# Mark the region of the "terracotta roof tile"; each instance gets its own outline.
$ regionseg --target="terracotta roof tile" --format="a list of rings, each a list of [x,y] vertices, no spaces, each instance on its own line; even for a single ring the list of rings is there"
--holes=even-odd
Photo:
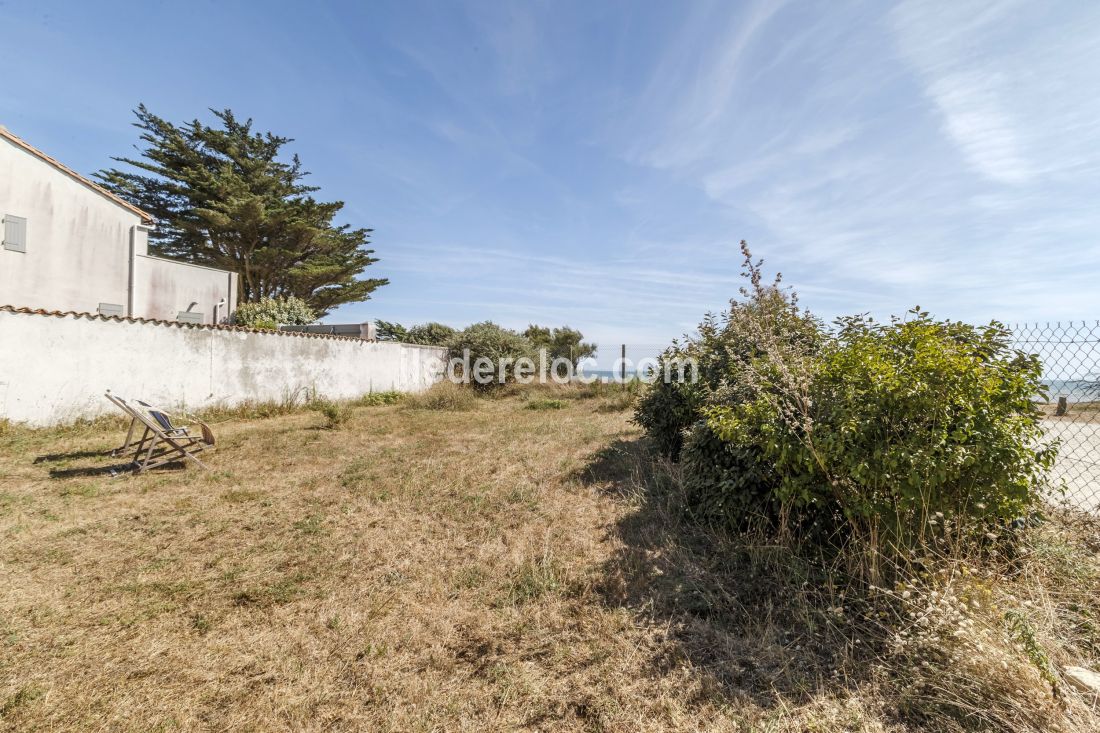
[[[63,318],[80,318],[89,320],[110,321],[158,325],[190,329],[218,330],[273,335],[295,338],[327,339],[362,342],[358,337],[300,332],[275,331],[230,325],[194,324],[165,320],[138,318],[123,316],[108,316],[86,312],[66,311],[52,311],[7,305],[0,305],[0,312]]]

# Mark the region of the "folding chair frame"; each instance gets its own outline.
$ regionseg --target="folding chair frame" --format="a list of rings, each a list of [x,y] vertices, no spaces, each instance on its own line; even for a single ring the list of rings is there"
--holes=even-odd
[[[136,475],[150,469],[180,460],[189,461],[204,469],[209,468],[194,455],[212,446],[212,434],[207,426],[199,421],[203,431],[203,437],[193,435],[185,428],[165,428],[152,419],[151,412],[157,412],[167,417],[167,413],[143,403],[141,407],[136,407],[108,391],[105,396],[132,419],[123,445],[112,451],[112,455],[123,455],[134,447],[132,463]],[[134,439],[135,431],[140,426],[144,429],[141,437],[135,444]]]

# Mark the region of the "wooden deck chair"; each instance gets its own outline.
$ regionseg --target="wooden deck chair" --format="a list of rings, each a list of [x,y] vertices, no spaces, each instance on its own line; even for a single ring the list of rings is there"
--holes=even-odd
[[[133,447],[140,444],[134,442],[135,431],[141,422],[127,402],[127,401],[119,397],[108,390],[105,394],[106,398],[123,412],[126,416],[130,418],[130,422],[127,434],[122,445],[111,450],[110,456],[120,456],[126,454]],[[146,427],[141,443],[142,446],[150,434],[150,431]]]
[[[136,413],[138,408],[132,405],[126,400],[112,393],[108,390],[104,396],[126,414],[131,419],[126,437],[122,445],[112,450],[110,456],[122,456],[134,449],[141,451],[152,438],[153,433]],[[135,442],[135,433],[140,426],[143,432],[141,439]]]
[[[216,441],[213,432],[206,423],[192,416],[187,416],[194,426],[178,427],[173,424],[170,414],[141,400],[127,401],[107,391],[106,397],[132,419],[124,444],[113,452],[114,456],[124,454],[134,447],[133,465],[135,473],[141,473],[149,469],[179,460],[190,461],[203,468],[208,468],[195,454],[214,447]],[[142,428],[142,437],[135,443],[133,439],[138,428]]]

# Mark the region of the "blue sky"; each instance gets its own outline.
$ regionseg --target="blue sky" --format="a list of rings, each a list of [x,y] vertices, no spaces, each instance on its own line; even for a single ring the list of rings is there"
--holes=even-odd
[[[4,69],[0,123],[83,173],[94,172],[137,142],[130,111],[137,103],[178,122],[224,106],[290,138],[325,197],[346,201],[345,222],[374,228],[378,262],[368,274],[392,279],[371,301],[342,308],[330,320],[442,321],[456,326],[488,318],[518,328],[530,322],[573,325],[601,343],[657,344],[694,327],[705,311],[720,308],[739,288],[737,241],[744,238],[797,288],[804,304],[825,316],[868,311],[881,317],[918,304],[940,316],[970,320],[1096,319],[1100,312],[1100,6],[1090,2],[682,2],[60,3],[0,3],[0,68]]]

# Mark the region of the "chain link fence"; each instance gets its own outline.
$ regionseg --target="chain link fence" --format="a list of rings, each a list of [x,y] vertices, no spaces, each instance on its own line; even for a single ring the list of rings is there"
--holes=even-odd
[[[1053,472],[1055,480],[1064,483],[1066,502],[1086,510],[1100,511],[1100,322],[1016,323],[1011,326],[1015,349],[1040,356],[1047,395],[1036,397],[1044,416],[1044,426],[1048,436],[1059,441],[1058,459]]]

